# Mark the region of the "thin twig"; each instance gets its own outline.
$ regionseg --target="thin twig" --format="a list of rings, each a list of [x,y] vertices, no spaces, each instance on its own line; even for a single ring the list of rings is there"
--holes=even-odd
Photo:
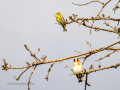
[[[50,73],[51,69],[53,66],[55,62],[53,62],[50,67],[48,71],[48,73],[45,79],[47,79],[48,82],[49,71]]]
[[[109,26],[117,32],[119,31],[114,27],[110,25],[110,24],[105,21],[105,23],[108,27]]]
[[[114,50],[114,51],[108,54],[103,57],[98,59],[99,60],[95,60],[95,61],[99,61],[105,58],[106,57],[108,57],[112,54],[118,51],[119,50]]]
[[[18,82],[19,79],[25,71],[26,71],[31,67],[29,67],[23,71],[19,76],[17,79],[15,76],[14,77]]]
[[[79,52],[75,50],[74,49],[75,52],[80,53],[82,52]]]
[[[115,7],[112,9],[114,12],[115,15],[115,11],[119,8],[120,8],[118,5],[120,1],[120,0],[117,2],[117,6],[116,4]]]
[[[91,53],[87,55],[86,55],[82,63],[82,65],[83,65],[85,61],[88,57],[92,55],[92,53]]]
[[[96,0],[97,1],[93,0],[95,1],[91,1],[87,3],[83,4],[75,4],[72,2],[73,5],[84,6],[82,5],[87,5],[93,2],[98,2],[104,5],[104,3],[100,1]]]
[[[88,74],[94,72],[103,70],[112,68],[116,68],[120,66],[120,62],[116,64],[111,66],[101,68],[93,70],[89,71],[91,70],[86,71],[85,67],[84,69],[84,72],[81,72],[81,74]],[[73,72],[72,69],[71,71]],[[100,63],[99,62],[99,64],[100,64]]]
[[[32,71],[28,81],[28,90],[30,90],[29,83],[32,83],[30,81],[31,77],[34,72]],[[36,64],[33,70],[35,70],[37,66]]]
[[[67,65],[63,68],[67,68],[68,67],[73,73],[73,70]]]
[[[92,50],[93,50],[91,46],[91,44],[88,44],[90,43],[86,40],[87,43]]]
[[[57,65],[61,62],[60,60],[59,63]]]
[[[89,71],[90,70],[83,72],[80,73],[82,74],[88,74],[93,72],[100,71],[106,69],[112,68],[116,68],[120,66],[120,62],[116,64],[111,66],[101,68]]]
[[[89,28],[95,29],[95,31],[101,31],[99,30],[110,32],[115,33],[119,35],[120,35],[120,33],[113,30],[110,30],[102,28],[95,26],[96,27],[89,26],[84,23],[80,22],[77,20],[75,20],[71,18],[72,21],[70,22],[65,23],[68,24],[75,22],[79,24],[80,25],[82,25]],[[120,20],[120,19],[118,20],[119,22]],[[83,17],[83,19],[84,19],[84,18]]]
[[[99,17],[100,15],[100,14],[104,8],[111,0],[109,0],[109,1],[105,3],[102,7],[102,8],[95,18],[94,18],[93,22],[91,26],[92,27],[98,15]],[[91,27],[90,30],[91,32]],[[91,34],[91,33],[90,32],[90,34]]]
[[[88,74],[86,74],[85,86],[85,90],[86,90],[86,87],[87,85],[90,86],[92,85],[88,84],[87,79],[88,81]]]

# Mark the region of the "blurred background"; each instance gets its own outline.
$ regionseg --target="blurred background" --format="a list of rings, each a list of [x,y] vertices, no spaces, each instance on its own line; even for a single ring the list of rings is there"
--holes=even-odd
[[[28,46],[33,53],[35,53],[39,47],[41,49],[37,56],[39,59],[43,55],[47,55],[47,61],[52,60],[63,58],[70,56],[77,55],[78,53],[73,51],[76,50],[83,53],[91,50],[86,41],[87,40],[91,45],[93,49],[102,48],[100,47],[105,47],[116,42],[120,40],[117,34],[102,31],[96,32],[92,29],[92,34],[90,37],[90,29],[81,25],[80,27],[77,23],[66,24],[67,32],[63,32],[63,28],[60,25],[56,24],[56,19],[54,15],[58,12],[62,13],[65,19],[69,20],[69,16],[75,14],[82,18],[83,17],[95,17],[102,8],[102,4],[96,2],[83,6],[77,6],[72,4],[72,2],[77,4],[81,4],[89,2],[91,0],[0,0],[0,66],[4,65],[3,59],[5,59],[7,63],[13,67],[20,67],[27,66],[26,62],[32,63],[33,61],[31,56],[29,52],[24,48],[24,43]],[[66,64],[73,69],[73,59],[68,60],[62,61],[58,66],[57,64],[58,62],[54,64],[50,73],[49,74],[49,81],[45,80],[45,78],[48,72],[47,72],[51,64],[42,65],[38,65],[32,76],[31,81],[30,89],[33,90],[46,90],[50,89],[55,90],[84,90],[85,86],[85,82],[79,83],[75,75],[67,76],[73,73],[68,68],[64,68]],[[105,70],[92,73],[88,75],[88,83],[92,85],[89,88],[87,85],[87,90],[119,90],[120,86],[120,66],[116,69],[112,68],[112,69]],[[11,85],[10,83],[27,83],[32,70],[31,68],[24,73],[18,81],[14,80],[14,76],[18,77],[24,69],[19,70],[15,69],[9,69],[7,72],[2,70],[2,67],[0,67],[0,89],[3,90],[9,90],[7,89],[16,90],[14,89],[21,90],[27,90],[28,88],[27,84],[21,85],[14,85],[16,84]],[[104,51],[97,54],[92,55],[87,59],[83,65],[83,68],[89,69],[90,65],[93,64],[95,69],[98,69],[99,62],[94,62],[94,61],[106,55],[112,51]],[[100,15],[105,14],[106,17],[109,16],[113,18],[120,18],[120,9],[117,10],[115,14],[112,10],[115,6],[119,0],[112,0],[103,10]],[[101,67],[110,66],[120,62],[120,52],[116,52],[109,57],[104,59],[100,61]],[[111,28],[105,25],[103,20],[99,21],[95,21],[94,26],[96,26],[112,30]],[[117,22],[113,21],[106,21],[113,26],[117,25]],[[109,0],[99,0],[106,3]],[[92,25],[92,21],[89,21],[88,25]],[[119,43],[118,45],[115,47],[120,47]],[[79,60],[82,62],[84,59]]]

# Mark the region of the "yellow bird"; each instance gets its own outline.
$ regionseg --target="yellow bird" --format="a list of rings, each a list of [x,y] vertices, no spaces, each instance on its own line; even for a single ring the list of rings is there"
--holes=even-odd
[[[56,19],[60,26],[61,25],[63,28],[63,32],[67,31],[66,28],[65,20],[63,16],[60,12],[57,12],[55,18],[56,16]]]
[[[79,83],[82,82],[82,74],[79,73],[82,72],[82,65],[79,59],[77,58],[72,61],[74,62],[73,67],[74,73],[75,73],[79,81]]]

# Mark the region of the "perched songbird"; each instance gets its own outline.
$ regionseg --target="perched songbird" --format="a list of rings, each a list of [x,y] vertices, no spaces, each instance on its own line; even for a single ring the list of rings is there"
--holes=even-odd
[[[63,16],[60,12],[57,12],[55,18],[56,16],[56,19],[60,26],[61,25],[63,28],[63,32],[67,31],[66,28],[65,20]]]
[[[77,58],[72,61],[74,62],[73,67],[74,73],[75,73],[80,83],[81,81],[82,83],[82,74],[79,73],[82,72],[82,66],[80,60]]]

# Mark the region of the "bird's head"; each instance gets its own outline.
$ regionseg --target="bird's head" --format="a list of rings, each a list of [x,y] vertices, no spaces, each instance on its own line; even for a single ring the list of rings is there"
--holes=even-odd
[[[57,12],[56,15],[61,15],[61,13],[59,12]]]
[[[59,12],[58,12],[53,16],[58,17],[62,14]]]
[[[78,58],[76,58],[72,61],[75,62],[80,62]]]

